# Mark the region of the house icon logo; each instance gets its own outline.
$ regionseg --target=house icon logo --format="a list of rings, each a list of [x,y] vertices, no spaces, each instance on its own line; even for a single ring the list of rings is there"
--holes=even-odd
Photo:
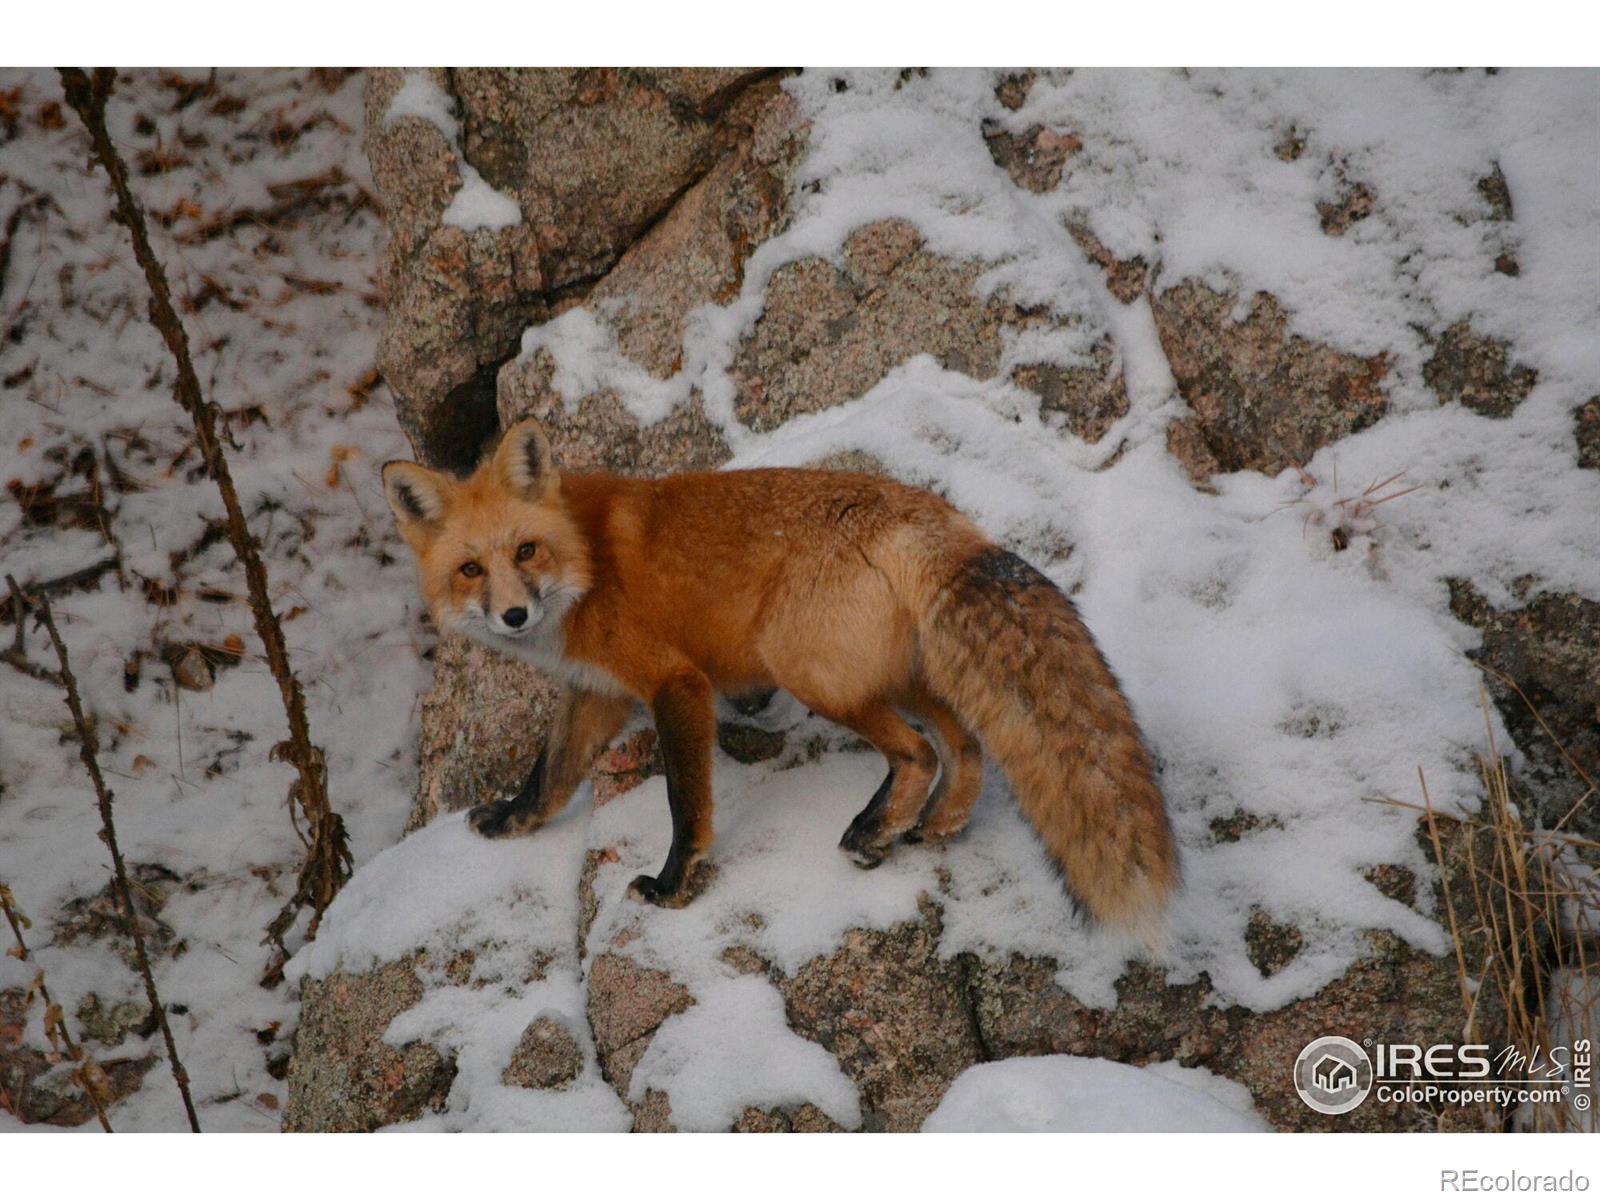
[[[1361,1104],[1371,1090],[1374,1074],[1370,1058],[1360,1045],[1345,1037],[1330,1036],[1315,1039],[1301,1051],[1295,1062],[1293,1076],[1296,1089],[1304,1102],[1315,1111],[1330,1115],[1340,1115],[1351,1111]]]
[[[1312,1078],[1317,1085],[1326,1091],[1337,1094],[1358,1086],[1355,1068],[1343,1059],[1331,1053],[1325,1053],[1312,1067]]]

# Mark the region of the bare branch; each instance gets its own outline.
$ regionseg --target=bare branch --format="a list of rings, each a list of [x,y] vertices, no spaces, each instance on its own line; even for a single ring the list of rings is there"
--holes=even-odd
[[[102,838],[112,857],[114,882],[126,929],[133,945],[137,967],[143,981],[147,998],[159,1023],[167,1049],[170,1065],[192,1130],[199,1133],[200,1127],[189,1089],[188,1078],[179,1056],[166,1014],[155,985],[114,825],[113,795],[107,787],[99,766],[97,736],[84,711],[76,680],[71,670],[66,646],[55,623],[49,601],[37,596],[33,605],[55,648],[68,706],[78,735],[80,756],[94,786],[101,819]],[[7,576],[7,585],[15,588],[14,580]]]
[[[58,673],[33,663],[27,656],[23,618],[26,607],[23,594],[9,574],[7,580],[9,587],[15,631],[12,647],[0,653],[0,662],[4,662],[32,678],[60,686],[62,681]]]
[[[277,951],[261,983],[269,987],[280,980],[287,955],[284,937],[307,905],[313,912],[305,936],[313,939],[324,910],[349,876],[352,860],[342,819],[331,809],[326,790],[326,769],[322,751],[311,743],[302,690],[290,664],[283,633],[271,606],[267,576],[257,542],[249,532],[217,430],[216,407],[205,400],[191,358],[186,332],[174,308],[166,275],[151,246],[144,212],[131,192],[127,169],[106,128],[105,110],[115,79],[115,70],[98,67],[92,77],[78,68],[61,68],[65,96],[89,132],[94,155],[107,174],[116,203],[116,218],[129,230],[136,259],[144,273],[151,296],[149,314],[178,367],[175,397],[191,417],[201,455],[224,503],[228,538],[245,572],[250,607],[271,673],[278,685],[289,728],[289,738],[274,749],[274,756],[291,762],[299,776],[290,789],[291,806],[298,803],[310,832],[310,845],[293,895],[267,929],[265,941]]]

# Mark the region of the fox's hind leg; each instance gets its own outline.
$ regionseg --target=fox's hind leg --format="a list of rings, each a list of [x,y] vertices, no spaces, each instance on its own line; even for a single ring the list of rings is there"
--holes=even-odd
[[[917,822],[938,769],[938,756],[926,740],[896,710],[893,703],[911,681],[917,636],[910,616],[901,606],[886,577],[859,546],[844,545],[827,570],[791,582],[791,592],[769,606],[781,615],[768,621],[758,649],[771,679],[816,713],[859,734],[884,755],[889,772],[875,794],[846,830],[839,844],[859,866],[871,868],[880,863],[899,836]]]
[[[961,721],[955,712],[929,693],[920,690],[905,702],[904,708],[924,723],[932,738],[940,760],[940,777],[918,821],[905,835],[906,841],[945,840],[959,833],[967,824],[982,784],[982,754],[980,741]]]
[[[844,726],[871,742],[887,760],[888,774],[864,809],[854,818],[839,844],[857,865],[868,868],[879,866],[897,838],[915,823],[924,806],[939,763],[933,747],[886,702],[873,702],[848,711],[832,711],[800,699],[826,718]]]
[[[574,688],[564,695],[543,749],[521,789],[514,796],[475,807],[469,812],[469,823],[477,833],[490,838],[512,837],[532,832],[564,806],[583,780],[596,757],[623,726],[634,709],[631,698],[602,695]]]

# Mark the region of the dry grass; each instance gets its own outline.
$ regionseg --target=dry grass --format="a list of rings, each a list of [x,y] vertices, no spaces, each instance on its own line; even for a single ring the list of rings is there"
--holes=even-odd
[[[1274,512],[1297,508],[1305,508],[1301,536],[1308,537],[1313,526],[1328,527],[1330,540],[1335,550],[1342,551],[1349,547],[1354,536],[1373,533],[1382,523],[1374,514],[1379,507],[1420,490],[1424,484],[1402,485],[1407,472],[1401,471],[1373,482],[1358,493],[1341,493],[1336,466],[1330,488],[1334,498],[1321,502],[1312,499],[1311,493],[1321,485],[1318,479],[1302,468],[1296,468],[1301,483],[1307,490],[1307,494],[1280,504]]]
[[[1478,815],[1463,820],[1437,814],[1419,768],[1423,804],[1394,803],[1420,812],[1436,860],[1448,877],[1440,893],[1454,947],[1466,1020],[1464,1042],[1502,1042],[1528,1058],[1524,1068],[1531,1082],[1546,1081],[1552,1047],[1568,1047],[1600,1026],[1600,866],[1600,843],[1565,830],[1568,818],[1597,794],[1592,780],[1573,762],[1588,791],[1553,830],[1534,827],[1524,816],[1533,806],[1518,803],[1513,781],[1496,746],[1486,693],[1480,692],[1487,732],[1487,752],[1479,756],[1485,799]],[[1594,1131],[1595,1112],[1567,1103],[1532,1105],[1520,1112],[1500,1114],[1503,1127],[1547,1131]],[[1448,838],[1441,826],[1462,825],[1465,837]],[[1493,1021],[1479,1020],[1483,1012],[1494,1012]]]

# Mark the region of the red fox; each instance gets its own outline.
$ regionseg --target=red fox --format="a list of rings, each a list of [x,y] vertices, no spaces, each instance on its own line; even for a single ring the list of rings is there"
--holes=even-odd
[[[385,493],[417,564],[422,594],[437,625],[529,661],[566,684],[566,694],[544,749],[517,795],[472,809],[469,824],[487,838],[529,834],[562,808],[639,700],[652,712],[662,749],[672,823],[671,849],[659,874],[635,878],[629,893],[655,905],[680,906],[693,894],[695,868],[711,845],[714,696],[781,686],[810,709],[866,738],[887,760],[887,777],[842,836],[841,847],[864,867],[878,865],[898,840],[946,840],[963,830],[981,787],[983,747],[999,761],[1025,813],[1064,874],[1068,890],[1092,918],[1124,928],[1158,949],[1164,940],[1166,906],[1180,880],[1175,845],[1148,751],[1120,688],[1068,598],[1037,570],[987,539],[969,519],[931,493],[871,475],[808,469],[767,469],[685,474],[649,481],[598,474],[558,475],[543,427],[530,418],[512,427],[469,478],[457,478],[404,461],[384,465]]]

